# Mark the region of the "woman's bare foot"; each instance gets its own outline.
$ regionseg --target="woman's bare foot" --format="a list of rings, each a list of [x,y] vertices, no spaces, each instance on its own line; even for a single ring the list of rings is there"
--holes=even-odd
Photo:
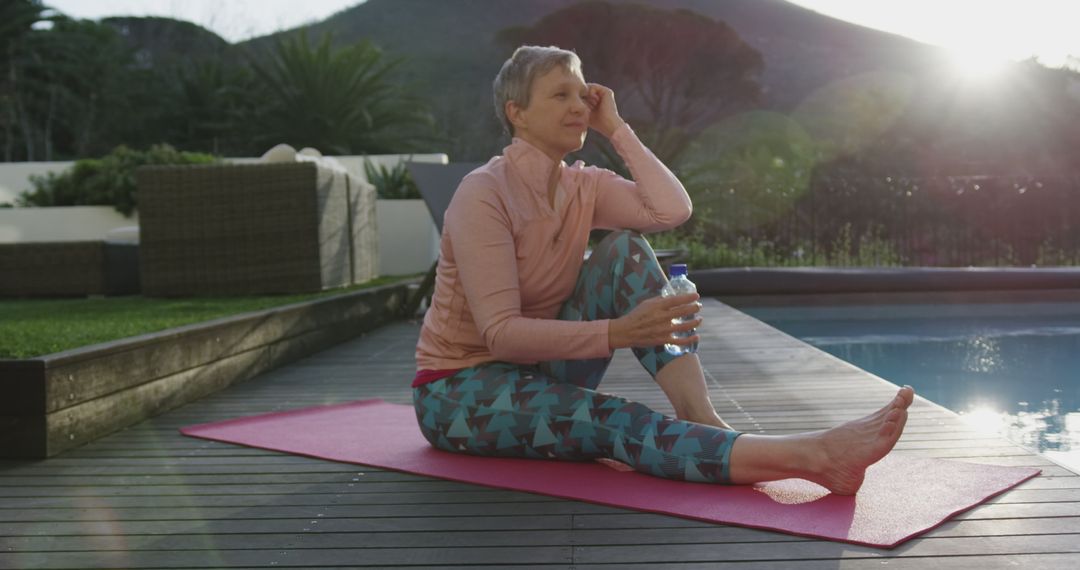
[[[820,448],[819,461],[811,476],[807,478],[826,487],[835,494],[854,495],[862,485],[866,469],[881,459],[892,450],[903,431],[908,417],[907,409],[913,401],[914,391],[910,386],[904,386],[891,402],[876,412],[858,420],[851,421],[818,434]]]
[[[856,493],[862,484],[867,468],[881,459],[892,450],[902,433],[907,420],[907,409],[912,403],[915,394],[911,387],[905,386],[899,390],[891,402],[876,412],[864,417],[824,431],[782,436],[744,434],[736,439],[731,450],[729,464],[730,482],[736,484],[755,483],[790,478],[802,478],[815,482],[840,495],[850,495]]]

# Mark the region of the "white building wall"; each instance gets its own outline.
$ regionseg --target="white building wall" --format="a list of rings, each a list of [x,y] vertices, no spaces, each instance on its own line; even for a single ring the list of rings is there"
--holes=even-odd
[[[110,206],[59,206],[44,208],[0,208],[0,243],[101,240],[105,238],[109,231],[117,228],[138,225],[137,213],[130,218],[126,218]]]
[[[0,163],[0,203],[13,203],[21,192],[32,190],[33,186],[30,181],[32,176],[43,176],[51,172],[60,173],[75,163],[69,162],[34,162]]]

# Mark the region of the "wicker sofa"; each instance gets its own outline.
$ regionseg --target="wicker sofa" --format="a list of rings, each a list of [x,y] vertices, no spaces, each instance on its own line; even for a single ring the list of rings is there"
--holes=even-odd
[[[105,243],[101,241],[71,241],[67,242],[35,242],[0,244],[0,297],[75,296],[102,295],[107,293],[105,269]]]
[[[378,250],[375,211],[375,189],[368,183],[343,171],[326,168],[311,162],[162,166],[140,167],[136,173],[140,221],[140,278],[144,296],[185,296],[312,292],[362,282],[377,277]]]

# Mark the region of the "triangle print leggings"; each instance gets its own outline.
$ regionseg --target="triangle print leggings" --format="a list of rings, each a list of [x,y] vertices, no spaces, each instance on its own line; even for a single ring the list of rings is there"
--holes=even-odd
[[[544,362],[534,366],[492,361],[464,369],[449,377],[413,388],[414,405],[421,431],[432,446],[446,451],[486,456],[545,458],[582,461],[604,458],[620,461],[640,472],[670,479],[720,483],[729,482],[729,451],[740,433],[684,421],[661,414],[639,403],[596,391],[611,358]],[[616,318],[627,313],[644,300],[657,295],[665,282],[663,271],[647,241],[637,232],[619,231],[607,235],[584,264],[571,298],[561,307],[560,320],[590,320]],[[653,378],[673,357],[660,346],[647,349],[633,348],[636,357]]]

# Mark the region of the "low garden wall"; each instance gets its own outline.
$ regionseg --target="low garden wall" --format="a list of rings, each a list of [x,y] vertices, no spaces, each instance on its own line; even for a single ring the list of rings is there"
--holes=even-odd
[[[103,240],[108,232],[116,228],[138,225],[138,216],[125,217],[110,206],[56,206],[44,208],[0,208],[0,244],[11,243],[84,241]]]
[[[358,336],[398,316],[413,283],[405,282],[196,324],[24,360],[0,360],[0,385],[5,393],[0,400],[0,458],[44,458],[75,448],[108,434],[267,371]]]

